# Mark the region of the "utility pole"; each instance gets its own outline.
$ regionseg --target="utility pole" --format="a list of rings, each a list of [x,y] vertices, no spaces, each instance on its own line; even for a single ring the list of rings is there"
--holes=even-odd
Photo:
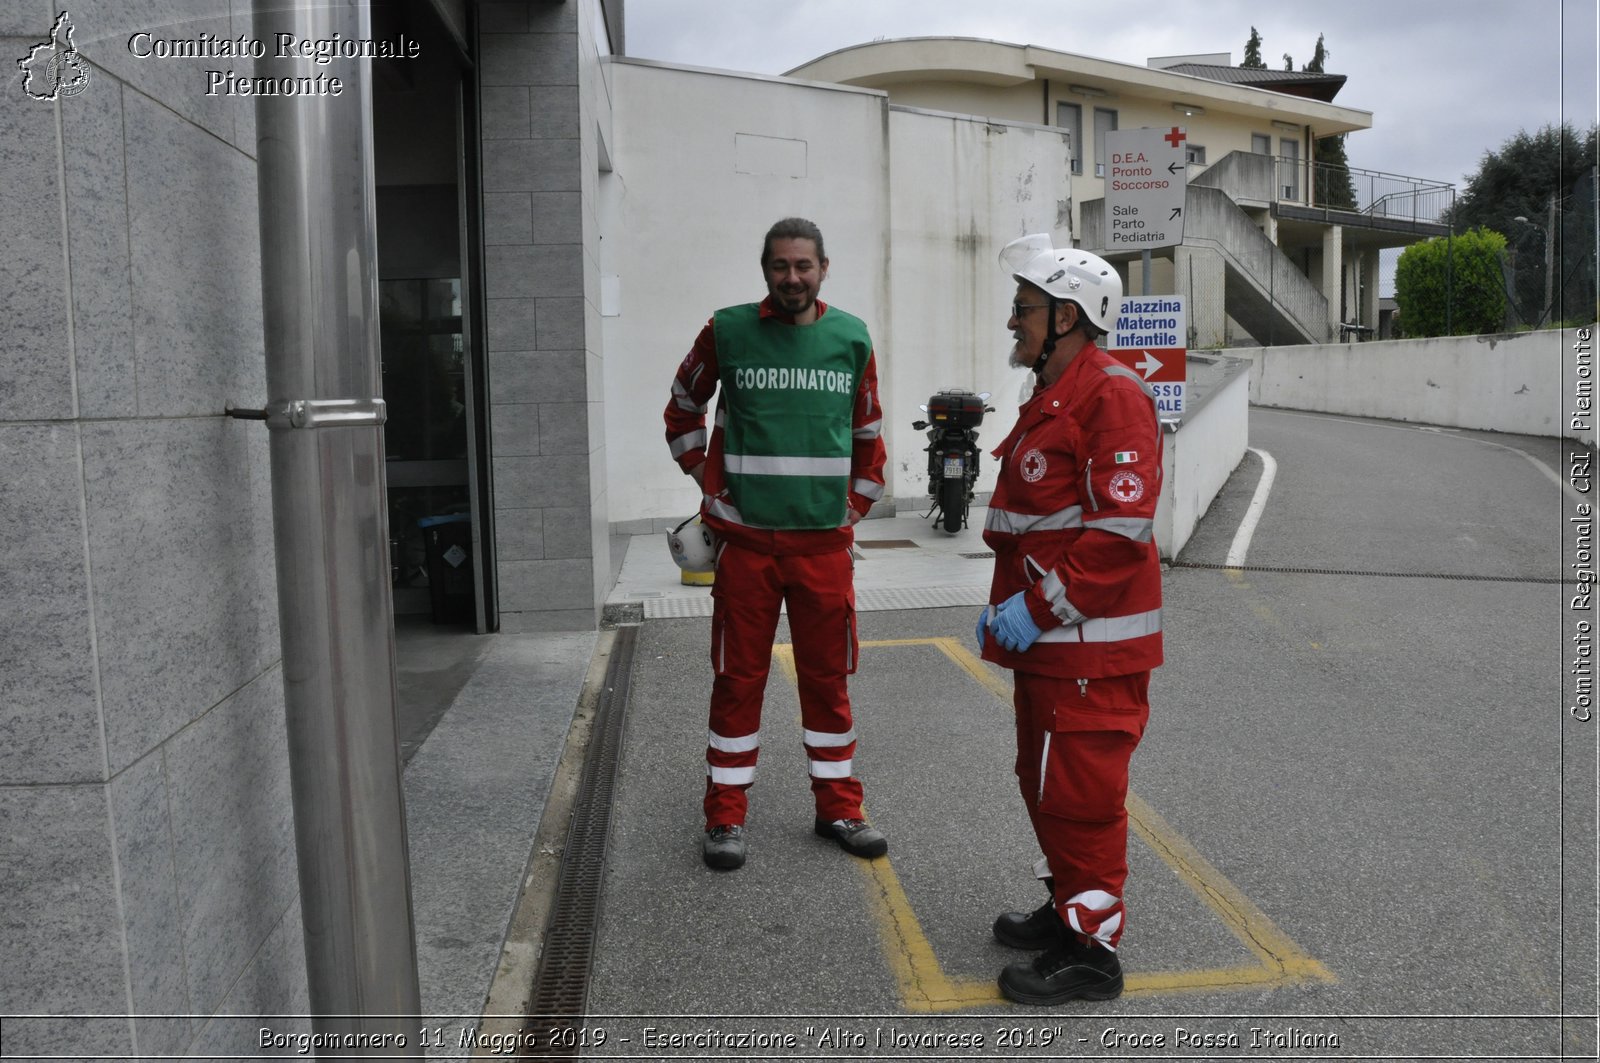
[[[1545,279],[1544,306],[1540,316],[1540,324],[1544,324],[1545,316],[1553,311],[1555,262],[1554,257],[1556,213],[1556,197],[1553,192],[1549,199],[1544,258]]]

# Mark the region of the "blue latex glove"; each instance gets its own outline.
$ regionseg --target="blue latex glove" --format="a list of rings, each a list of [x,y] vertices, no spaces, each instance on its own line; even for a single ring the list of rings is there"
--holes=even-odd
[[[979,654],[981,655],[984,649],[986,632],[989,625],[989,610],[986,606],[978,618],[975,634]]]
[[[995,638],[1008,650],[1019,653],[1027,651],[1042,634],[1041,630],[1033,620],[1024,599],[1025,592],[1018,592],[998,606],[998,611],[990,626]]]

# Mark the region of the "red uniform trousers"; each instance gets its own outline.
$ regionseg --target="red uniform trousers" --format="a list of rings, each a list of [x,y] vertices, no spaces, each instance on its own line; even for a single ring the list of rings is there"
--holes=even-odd
[[[1147,724],[1149,672],[1081,681],[1021,672],[1014,672],[1017,739],[1015,775],[1054,885],[1055,904],[1064,922],[1081,935],[1115,950],[1126,921],[1122,893],[1127,874],[1127,816],[1128,764]]]
[[[781,605],[787,603],[804,737],[817,816],[826,820],[862,818],[862,785],[852,774],[856,742],[846,677],[855,671],[857,654],[852,557],[848,547],[813,555],[768,555],[727,542],[719,552],[714,585],[711,658],[715,675],[711,697],[704,807],[706,828],[746,822],[747,796],[758,758],[760,718]]]

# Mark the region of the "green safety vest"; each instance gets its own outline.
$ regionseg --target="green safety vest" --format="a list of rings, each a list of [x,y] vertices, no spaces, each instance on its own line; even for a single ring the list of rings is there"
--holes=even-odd
[[[722,459],[726,481],[741,524],[770,529],[832,529],[846,523],[853,448],[853,413],[858,386],[873,348],[864,322],[833,307],[808,326],[760,317],[758,303],[717,310],[713,320],[724,414]]]

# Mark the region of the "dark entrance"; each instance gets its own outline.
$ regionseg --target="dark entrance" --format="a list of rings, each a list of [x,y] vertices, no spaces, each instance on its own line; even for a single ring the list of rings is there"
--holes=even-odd
[[[482,471],[487,469],[482,330],[476,295],[479,238],[476,156],[470,131],[477,128],[471,61],[465,42],[469,5],[444,4],[445,17],[432,0],[373,0],[373,37],[384,41],[402,34],[419,44],[418,58],[373,61],[373,102],[380,286],[382,385],[389,416],[385,427],[386,475],[393,593],[397,627],[420,622],[485,632],[497,629],[489,498]]]

